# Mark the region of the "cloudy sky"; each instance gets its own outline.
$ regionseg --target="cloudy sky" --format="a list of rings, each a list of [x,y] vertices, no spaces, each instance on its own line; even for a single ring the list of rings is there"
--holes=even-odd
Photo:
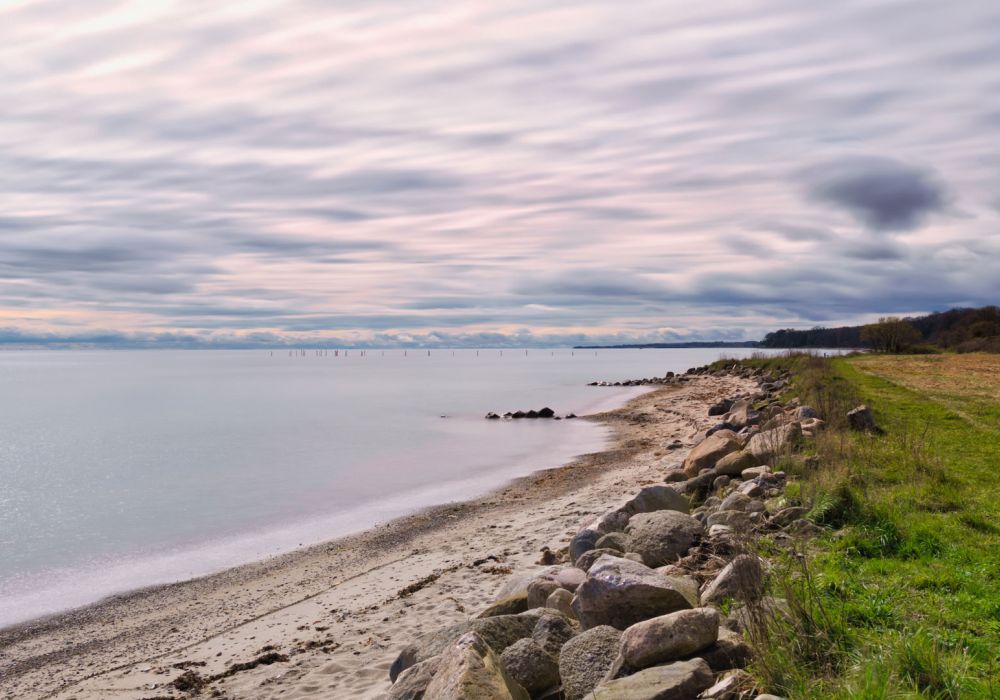
[[[74,341],[109,343],[222,344],[319,341],[341,344],[523,345],[618,340],[746,339],[778,327],[812,327],[1000,301],[1000,4],[994,0],[883,2],[507,1],[503,2],[256,0],[222,3],[187,1],[0,0],[0,343]]]

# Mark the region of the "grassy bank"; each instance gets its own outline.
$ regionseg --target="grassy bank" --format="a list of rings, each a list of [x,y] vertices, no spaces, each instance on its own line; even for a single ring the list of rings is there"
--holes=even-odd
[[[987,355],[943,355],[931,357],[868,356],[830,359],[813,357],[761,358],[749,361],[758,365],[791,366],[794,382],[788,393],[815,407],[829,423],[828,429],[777,466],[795,475],[785,499],[810,508],[808,518],[823,528],[818,536],[790,551],[787,542],[763,540],[758,544],[776,563],[772,580],[773,593],[788,600],[790,613],[759,636],[760,656],[753,670],[767,689],[795,698],[1000,698],[1000,357]],[[871,405],[884,434],[870,435],[848,431],[844,418],[848,409],[862,402]]]

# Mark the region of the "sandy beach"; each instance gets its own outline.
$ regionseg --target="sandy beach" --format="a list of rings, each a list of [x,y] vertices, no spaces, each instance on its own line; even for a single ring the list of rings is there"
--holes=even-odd
[[[748,390],[750,382],[730,377],[701,376],[683,385],[660,388],[635,398],[622,408],[586,418],[606,424],[613,433],[607,449],[562,467],[541,471],[472,501],[434,508],[355,535],[194,580],[114,597],[93,606],[0,631],[0,698],[129,699],[203,696],[229,698],[377,698],[389,688],[388,670],[400,647],[421,632],[470,617],[486,607],[512,571],[525,572],[537,563],[542,547],[558,548],[585,523],[643,484],[661,483],[664,472],[680,463],[686,450],[665,448],[676,438],[687,448],[710,422],[705,407],[721,396]]]

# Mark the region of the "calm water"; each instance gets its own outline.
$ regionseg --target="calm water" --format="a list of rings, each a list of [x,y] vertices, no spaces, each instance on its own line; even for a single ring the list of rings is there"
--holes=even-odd
[[[516,476],[569,461],[573,456],[600,449],[606,437],[602,427],[579,421],[485,421],[485,412],[550,407],[561,413],[586,413],[617,405],[642,390],[585,386],[587,381],[658,375],[749,351],[728,350],[504,351],[397,351],[297,356],[259,351],[9,351],[0,353],[0,625],[87,603],[114,592],[188,578],[358,530],[419,508],[484,492]]]

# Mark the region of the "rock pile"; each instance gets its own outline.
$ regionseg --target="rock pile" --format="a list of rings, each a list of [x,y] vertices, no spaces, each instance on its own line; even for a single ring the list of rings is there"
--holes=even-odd
[[[508,579],[494,602],[473,619],[423,636],[402,650],[392,667],[390,699],[458,700],[462,698],[669,699],[699,698],[721,700],[774,697],[757,694],[753,678],[742,669],[751,661],[751,647],[741,634],[745,605],[773,600],[777,611],[782,601],[766,598],[767,563],[740,545],[756,533],[768,532],[778,539],[813,531],[804,508],[788,505],[783,496],[787,475],[771,466],[789,456],[824,424],[811,407],[777,400],[789,379],[739,367],[739,375],[756,377],[759,391],[722,400],[708,410],[724,427],[713,428],[688,454],[681,468],[664,475],[664,483],[646,486],[581,529],[561,551],[564,564],[546,547],[542,561],[550,565]],[[689,375],[706,374],[708,368],[695,368]],[[688,379],[670,376],[659,381]]]

